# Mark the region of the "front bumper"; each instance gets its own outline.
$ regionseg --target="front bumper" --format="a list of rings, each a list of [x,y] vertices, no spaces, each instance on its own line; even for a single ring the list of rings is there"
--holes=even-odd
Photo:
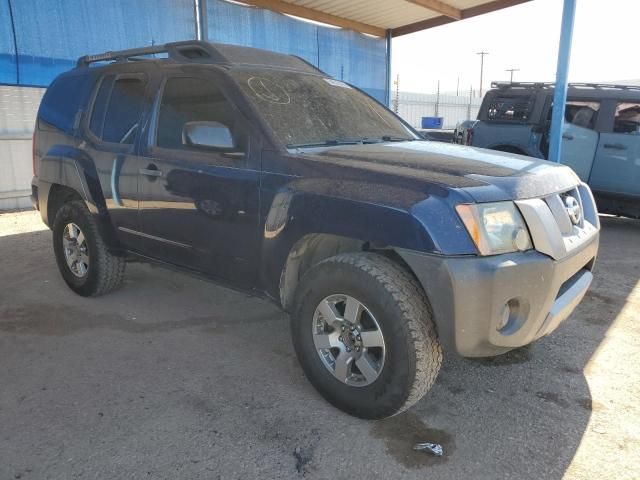
[[[429,298],[441,341],[445,346],[454,347],[460,355],[471,357],[496,355],[527,344],[555,330],[562,321],[566,319],[583,298],[592,280],[592,271],[599,244],[598,233],[571,255],[558,261],[536,250],[485,257],[446,257],[399,249],[398,252],[417,276]]]

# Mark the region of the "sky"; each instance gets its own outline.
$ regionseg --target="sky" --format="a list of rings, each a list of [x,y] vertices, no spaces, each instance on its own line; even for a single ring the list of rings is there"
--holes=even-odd
[[[490,53],[484,57],[484,76],[483,87],[485,91],[492,80],[509,80],[508,68],[519,68],[514,74],[514,81],[554,81],[555,77],[563,0],[534,0],[527,3],[492,13],[392,39],[392,70],[393,80],[399,74],[400,91],[410,92],[435,93],[439,79],[441,92],[455,92],[459,77],[460,92],[468,93],[471,85],[477,93],[480,81],[480,56],[475,52],[486,51]],[[569,82],[595,82],[633,80],[640,79],[640,63],[638,59],[639,40],[640,0],[576,0],[577,4],[569,77]]]

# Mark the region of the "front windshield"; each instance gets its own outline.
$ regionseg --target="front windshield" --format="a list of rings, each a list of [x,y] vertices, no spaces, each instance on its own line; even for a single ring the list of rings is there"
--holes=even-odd
[[[304,146],[325,145],[362,142],[416,140],[418,137],[389,111],[372,99],[343,82],[329,78],[289,71],[279,71],[263,69],[235,68],[230,73],[253,103],[265,121],[272,129],[278,139],[289,148]]]

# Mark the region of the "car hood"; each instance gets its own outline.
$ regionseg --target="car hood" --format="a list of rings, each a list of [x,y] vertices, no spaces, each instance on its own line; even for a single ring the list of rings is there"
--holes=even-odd
[[[423,180],[441,186],[465,190],[476,202],[510,200],[543,196],[572,188],[579,183],[579,179],[569,167],[516,154],[430,141],[403,142],[370,144],[306,150],[304,157],[308,159],[339,164],[343,167],[348,167],[397,176],[405,176],[414,180]]]

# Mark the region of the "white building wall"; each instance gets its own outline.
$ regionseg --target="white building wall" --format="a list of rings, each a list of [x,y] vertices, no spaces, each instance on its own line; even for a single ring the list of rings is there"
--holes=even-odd
[[[399,92],[398,105],[397,111],[399,115],[414,127],[421,128],[421,121],[422,117],[443,117],[443,128],[448,129],[454,128],[463,121],[476,118],[482,99],[477,97],[440,95],[439,97],[435,94],[428,94],[404,92]],[[392,102],[392,109],[395,105],[395,97]]]
[[[32,170],[32,136],[38,108],[45,89],[41,88],[6,86],[0,86],[0,210],[7,209],[25,208],[31,205],[30,201]]]

